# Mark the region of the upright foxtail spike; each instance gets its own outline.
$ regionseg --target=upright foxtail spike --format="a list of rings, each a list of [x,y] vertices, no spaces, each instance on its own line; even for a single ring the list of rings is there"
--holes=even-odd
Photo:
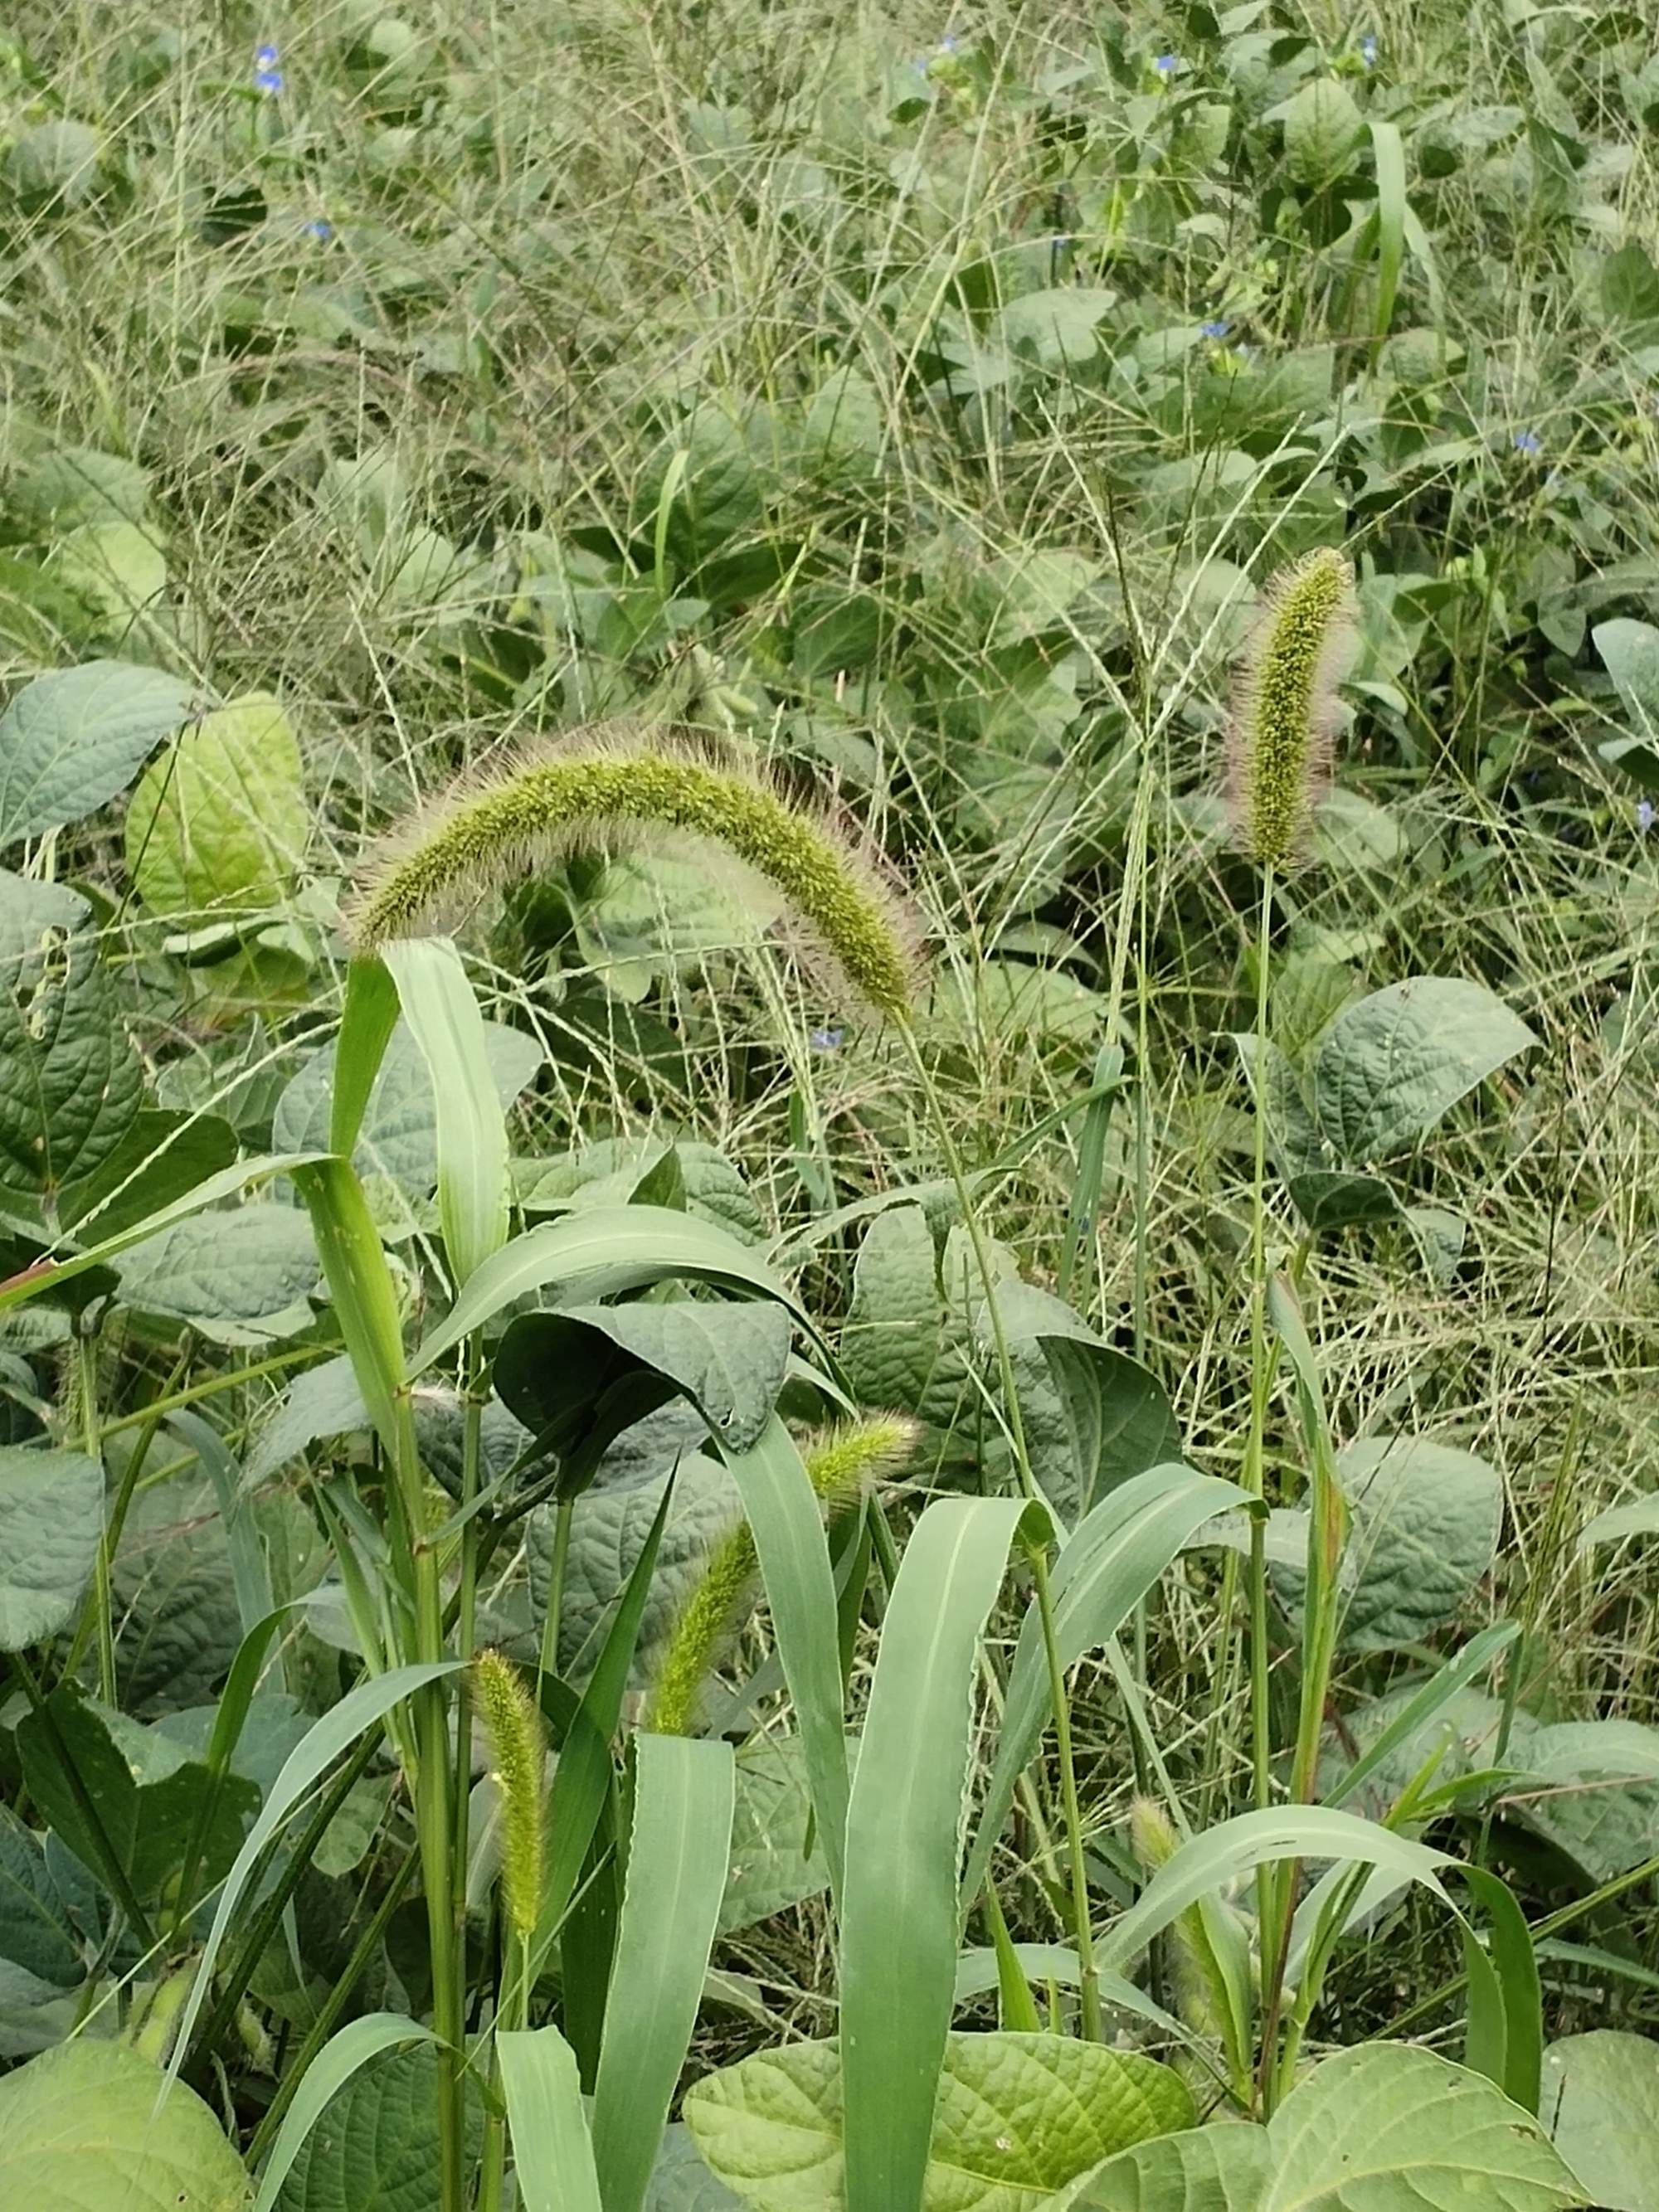
[[[747,1522],[738,1522],[715,1547],[675,1624],[648,1705],[646,1725],[658,1734],[688,1735],[693,1732],[701,1687],[729,1634],[757,1566],[754,1541]],[[805,1447],[802,1456],[814,1493],[831,1506],[855,1494],[908,1460],[919,1433],[915,1422],[900,1416],[884,1416],[837,1425]]]
[[[518,1935],[528,1942],[537,1927],[542,1902],[544,1841],[544,1793],[545,1741],[540,1717],[517,1668],[498,1651],[486,1650],[479,1653],[472,1664],[477,1704],[489,1742],[495,1778],[501,1799],[503,1826],[501,1890],[508,1919]]]
[[[1328,779],[1330,741],[1338,704],[1336,686],[1354,618],[1353,574],[1346,557],[1337,550],[1321,549],[1275,577],[1245,659],[1230,736],[1229,802],[1237,842],[1248,856],[1263,866],[1282,871],[1303,857],[1312,814]]]
[[[760,878],[780,893],[839,982],[879,1013],[902,1018],[911,1005],[916,969],[915,934],[873,851],[835,816],[797,803],[750,768],[687,738],[611,727],[574,732],[482,777],[466,779],[371,854],[349,925],[358,951],[441,927],[478,896],[579,849],[687,839]]]

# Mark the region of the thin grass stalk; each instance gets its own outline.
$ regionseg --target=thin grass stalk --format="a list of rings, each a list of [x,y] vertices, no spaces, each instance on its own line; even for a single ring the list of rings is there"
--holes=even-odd
[[[1079,1954],[1081,2022],[1085,2040],[1102,2041],[1103,2025],[1088,1899],[1087,1877],[1067,1688],[1060,1657],[1046,1549],[1035,1547],[1029,1555],[1049,1680],[1066,1826],[1075,1942]],[[945,1158],[983,1286],[1012,1444],[1022,1490],[1029,1499],[1042,1502],[1030,1461],[1010,1350],[1000,1310],[990,1255],[941,1099],[908,1020],[897,1024]]]

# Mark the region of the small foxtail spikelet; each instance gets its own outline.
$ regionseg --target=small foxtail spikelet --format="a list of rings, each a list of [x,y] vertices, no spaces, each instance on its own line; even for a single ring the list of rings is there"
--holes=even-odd
[[[1236,1972],[1249,1978],[1248,1949],[1243,1929],[1224,1898],[1212,1894],[1186,1907],[1169,1925],[1170,1962],[1177,2007],[1188,2026],[1222,2042],[1235,2085],[1248,2083],[1249,2070],[1219,1945],[1231,1955]],[[1168,1813],[1157,1801],[1139,1797],[1130,1807],[1130,1833],[1135,1853],[1149,1876],[1155,1874],[1174,1853],[1178,1841]]]
[[[692,1735],[699,1692],[753,1580],[757,1561],[749,1524],[740,1522],[714,1549],[674,1626],[648,1706],[645,1725],[657,1734]],[[816,1496],[832,1507],[903,1465],[914,1451],[919,1425],[901,1416],[887,1416],[837,1425],[803,1450],[803,1460]]]
[[[1229,739],[1229,802],[1237,842],[1257,864],[1279,869],[1293,864],[1303,854],[1312,813],[1328,780],[1330,742],[1338,704],[1336,682],[1346,655],[1354,619],[1353,574],[1346,556],[1328,547],[1316,551],[1275,578],[1245,659]]]
[[[538,1923],[543,1893],[545,1741],[540,1715],[516,1668],[496,1650],[479,1651],[473,1663],[475,1690],[490,1749],[494,1774],[502,1806],[503,1833],[501,1887],[509,1922],[520,1936],[528,1941]]]
[[[779,891],[835,978],[881,1014],[903,1017],[915,993],[917,936],[873,849],[836,816],[795,803],[748,765],[687,736],[612,725],[573,732],[479,776],[468,777],[371,854],[348,924],[358,952],[441,927],[481,896],[580,849],[622,849],[673,839],[716,849],[726,876],[734,862]]]

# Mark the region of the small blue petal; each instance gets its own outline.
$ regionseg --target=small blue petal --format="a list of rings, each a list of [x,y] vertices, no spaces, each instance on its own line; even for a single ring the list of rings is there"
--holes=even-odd
[[[261,70],[255,73],[254,82],[257,88],[269,97],[281,94],[283,89],[283,78],[280,73],[271,70]]]
[[[1636,811],[1638,829],[1644,833],[1651,828],[1655,818],[1655,805],[1653,800],[1644,798],[1638,802]]]
[[[1200,326],[1200,334],[1206,338],[1218,341],[1224,339],[1229,334],[1231,326],[1226,320],[1218,319],[1206,322]]]
[[[275,46],[267,44],[260,46],[257,51],[254,58],[256,68],[264,70],[274,70],[277,65],[279,58],[277,50]]]
[[[1374,67],[1378,58],[1379,46],[1376,34],[1366,34],[1360,41],[1359,52],[1366,69]]]
[[[811,1049],[817,1052],[830,1052],[840,1048],[844,1042],[846,1033],[842,1027],[816,1029],[809,1034],[808,1043]]]
[[[1516,433],[1512,440],[1513,447],[1516,451],[1529,457],[1534,457],[1542,452],[1542,441],[1535,432],[1529,429]]]
[[[943,54],[954,55],[958,50],[958,40],[955,35],[947,35],[941,40],[939,50]]]
[[[332,239],[334,233],[332,225],[324,219],[316,219],[307,223],[305,228],[307,234],[319,242],[328,242]]]
[[[1159,74],[1166,76],[1173,74],[1179,66],[1179,58],[1174,52],[1157,57],[1154,66]]]

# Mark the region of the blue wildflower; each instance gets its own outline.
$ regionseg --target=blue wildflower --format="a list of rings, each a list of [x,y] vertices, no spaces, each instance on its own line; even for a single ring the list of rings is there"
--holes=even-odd
[[[305,225],[306,234],[322,243],[329,242],[334,236],[333,226],[324,219],[314,219]]]
[[[1229,334],[1231,326],[1225,319],[1215,319],[1200,325],[1200,335],[1208,339],[1215,341],[1224,340]]]
[[[1367,33],[1360,41],[1358,49],[1363,63],[1367,70],[1374,68],[1378,58],[1379,45],[1377,36],[1374,33]]]
[[[1516,433],[1511,442],[1516,451],[1529,458],[1535,457],[1542,452],[1542,441],[1536,433],[1529,429]]]
[[[958,39],[953,34],[948,34],[940,40],[939,52],[947,55],[954,55],[958,50]]]
[[[1179,57],[1174,53],[1168,53],[1156,58],[1154,66],[1158,74],[1166,77],[1172,76],[1179,67]]]
[[[1650,799],[1644,798],[1638,804],[1636,816],[1638,830],[1644,834],[1652,827],[1656,812],[1654,802]]]
[[[278,52],[274,45],[265,44],[258,47],[254,58],[254,82],[258,90],[269,97],[281,94],[283,88],[283,79],[278,66]]]
[[[830,1052],[839,1049],[845,1041],[845,1029],[839,1027],[825,1027],[814,1030],[809,1034],[808,1042],[810,1048],[816,1052]]]

